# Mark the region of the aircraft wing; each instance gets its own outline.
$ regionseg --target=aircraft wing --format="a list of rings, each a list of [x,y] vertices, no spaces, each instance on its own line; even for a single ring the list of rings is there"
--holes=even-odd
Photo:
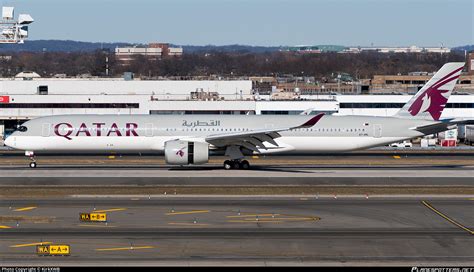
[[[210,135],[205,138],[206,142],[218,147],[223,147],[233,145],[237,146],[241,146],[253,151],[259,152],[258,148],[267,149],[263,143],[267,142],[273,145],[278,146],[278,144],[273,140],[282,136],[279,133],[279,132],[302,128],[309,128],[314,126],[324,115],[324,112],[310,118],[308,121],[298,126],[269,129],[255,130],[243,132]]]
[[[455,125],[468,124],[474,124],[474,120],[468,119],[445,119],[440,121],[442,122],[421,126],[420,126],[412,128],[414,130],[421,132],[426,135],[437,133],[448,130],[454,128]]]

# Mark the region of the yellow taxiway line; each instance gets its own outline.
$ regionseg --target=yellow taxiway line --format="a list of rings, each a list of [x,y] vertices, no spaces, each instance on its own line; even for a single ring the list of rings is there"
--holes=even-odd
[[[108,248],[104,248],[94,249],[97,251],[115,251],[132,250],[149,249],[156,248],[153,246],[132,246],[130,247],[126,247]]]
[[[185,223],[175,222],[171,222],[167,224],[171,225],[175,225],[190,226],[207,226],[210,224],[196,223]]]
[[[464,230],[468,232],[472,235],[474,235],[474,231],[466,227],[442,213],[427,202],[426,201],[422,201],[423,205],[424,205],[431,210],[449,222]]]
[[[105,228],[109,227],[112,228],[117,226],[107,225],[99,225],[93,224],[95,225],[91,224],[90,225],[84,224],[80,224],[77,226],[84,227],[101,227]]]
[[[258,219],[244,218],[246,219],[234,220],[229,220],[226,222],[235,223],[242,223],[263,222],[267,223],[288,222],[298,222],[311,221],[315,221],[319,219],[315,218],[260,218],[257,220]]]
[[[204,213],[208,213],[211,211],[207,210],[196,210],[194,211],[190,211],[176,212],[166,213],[166,215],[178,215],[193,214]]]
[[[239,215],[229,216],[225,216],[228,218],[237,218],[254,217],[265,217],[278,216],[281,214],[247,214],[243,215]]]
[[[52,244],[52,242],[37,242],[37,243],[21,244],[13,245],[9,247],[13,248],[27,247],[32,246],[43,245]]]
[[[108,212],[123,211],[128,209],[124,208],[116,208],[114,209],[98,210],[91,212],[94,213],[101,213]]]
[[[23,211],[27,211],[32,210],[38,208],[33,206],[31,207],[27,207],[15,209],[14,211],[18,212]]]
[[[227,220],[228,223],[283,223],[286,221],[270,220],[271,221],[263,220],[251,220],[253,221],[247,220]]]
[[[258,220],[272,220],[291,221],[304,221],[317,220],[317,218],[305,217],[294,217],[286,218],[280,217],[277,217],[273,218],[258,218]],[[252,221],[257,221],[256,218],[246,218],[244,219],[241,220]]]

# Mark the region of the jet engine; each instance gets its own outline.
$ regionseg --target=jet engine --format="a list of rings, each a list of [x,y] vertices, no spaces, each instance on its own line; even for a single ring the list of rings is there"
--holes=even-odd
[[[164,150],[165,152],[165,159],[166,163],[172,165],[176,165],[203,164],[208,163],[209,157],[209,145],[208,143],[177,140],[173,140],[165,142]]]

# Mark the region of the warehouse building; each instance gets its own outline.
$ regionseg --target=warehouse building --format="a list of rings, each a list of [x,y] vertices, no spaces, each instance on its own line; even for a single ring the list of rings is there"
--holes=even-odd
[[[142,46],[124,47],[116,47],[115,52],[116,59],[124,65],[128,64],[135,59],[136,56],[141,56],[145,57],[150,60],[154,60],[161,59],[167,57],[173,56],[177,57],[182,56],[183,52],[183,48],[177,47],[172,47],[167,43],[151,43],[146,47]]]
[[[419,47],[414,45],[407,47],[351,47],[345,50],[344,49],[344,53],[357,53],[368,52],[389,53],[436,53],[443,54],[450,53],[451,49],[444,47]]]

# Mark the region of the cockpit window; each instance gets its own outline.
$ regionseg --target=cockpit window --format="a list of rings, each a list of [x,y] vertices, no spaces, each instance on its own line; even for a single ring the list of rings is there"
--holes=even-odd
[[[29,129],[25,126],[20,126],[20,128],[19,126],[17,130],[21,132],[25,132]]]

